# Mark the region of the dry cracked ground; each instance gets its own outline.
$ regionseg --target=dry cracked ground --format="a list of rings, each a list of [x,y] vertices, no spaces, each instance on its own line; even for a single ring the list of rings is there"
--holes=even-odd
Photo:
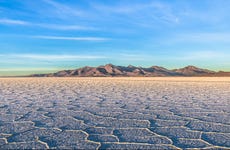
[[[210,149],[230,149],[230,78],[0,78],[0,149],[30,148],[43,149],[53,148],[62,149],[66,148],[75,149],[191,149],[195,148]]]

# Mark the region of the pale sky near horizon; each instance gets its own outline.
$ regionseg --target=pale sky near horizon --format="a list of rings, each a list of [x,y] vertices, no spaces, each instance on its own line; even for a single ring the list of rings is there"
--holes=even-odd
[[[127,0],[35,0],[0,0],[0,76],[5,75],[21,75],[35,73],[42,73],[51,72],[64,69],[71,69],[86,66],[94,66],[103,65],[109,63],[126,66],[130,64],[138,66],[149,67],[155,65],[162,66],[170,69],[183,67],[188,65],[192,65],[213,70],[219,70],[230,71],[230,1],[224,0]]]

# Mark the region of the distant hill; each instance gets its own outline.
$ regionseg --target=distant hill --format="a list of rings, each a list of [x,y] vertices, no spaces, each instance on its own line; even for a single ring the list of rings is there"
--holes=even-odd
[[[221,71],[217,72],[206,69],[202,69],[194,66],[188,66],[183,68],[171,70],[169,70],[165,68],[157,66],[153,66],[148,68],[138,67],[130,65],[126,67],[124,66],[117,66],[112,64],[108,64],[104,66],[93,67],[85,66],[87,67],[80,68],[73,70],[63,70],[55,73],[45,74],[34,74],[29,76],[32,77],[157,77],[178,76],[230,76],[230,72],[225,72]]]
[[[177,69],[175,69],[172,71],[183,74],[185,76],[193,76],[200,75],[213,74],[216,72],[205,69],[198,68],[194,66],[188,66],[183,68]]]

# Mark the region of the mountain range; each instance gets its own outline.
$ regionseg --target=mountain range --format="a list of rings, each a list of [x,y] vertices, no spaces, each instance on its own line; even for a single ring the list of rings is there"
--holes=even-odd
[[[111,64],[107,64],[107,65],[95,67],[91,67],[87,66],[80,68],[72,70],[65,70],[59,71],[55,73],[43,74],[34,74],[29,76],[32,77],[157,77],[178,76],[230,76],[230,72],[225,72],[221,71],[217,72],[206,69],[202,69],[194,66],[188,66],[183,68],[170,70],[162,67],[157,66],[153,66],[148,68],[138,67],[130,65],[126,67],[127,66],[118,66]]]

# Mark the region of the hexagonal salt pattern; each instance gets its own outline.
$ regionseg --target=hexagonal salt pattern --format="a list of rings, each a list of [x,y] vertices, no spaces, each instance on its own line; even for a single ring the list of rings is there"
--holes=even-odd
[[[230,149],[230,78],[0,78],[0,149],[47,149],[51,148],[60,149],[192,149],[196,148],[201,149]]]

